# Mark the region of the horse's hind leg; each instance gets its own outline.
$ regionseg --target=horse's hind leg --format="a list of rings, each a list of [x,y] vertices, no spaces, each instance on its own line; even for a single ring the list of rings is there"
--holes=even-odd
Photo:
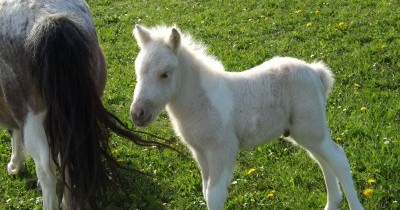
[[[46,114],[46,112],[36,113],[29,112],[23,129],[23,135],[25,142],[25,146],[27,151],[32,157],[35,163],[36,173],[40,183],[42,189],[43,201],[43,210],[51,210],[58,209],[58,202],[56,192],[56,184],[55,165],[51,156],[48,143],[46,134],[44,129],[43,124]]]
[[[7,166],[8,174],[13,175],[17,174],[24,169],[25,157],[23,145],[22,138],[21,130],[17,129],[15,129],[10,131],[11,133],[11,137],[12,153],[10,161]]]

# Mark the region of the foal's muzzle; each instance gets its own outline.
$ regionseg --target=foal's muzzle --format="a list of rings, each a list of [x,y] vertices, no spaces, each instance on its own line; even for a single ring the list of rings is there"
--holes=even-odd
[[[132,117],[132,122],[136,125],[142,127],[147,126],[153,119],[153,115],[151,111],[150,110],[150,104],[142,101],[138,101],[133,103],[132,103],[130,111],[131,119]]]

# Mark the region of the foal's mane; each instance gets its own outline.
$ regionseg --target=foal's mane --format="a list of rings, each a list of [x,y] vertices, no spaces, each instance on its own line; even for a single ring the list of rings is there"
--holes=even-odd
[[[183,32],[175,25],[171,27],[165,26],[157,26],[151,29],[151,35],[154,40],[159,41],[167,42],[171,34],[172,28],[177,29],[180,34],[181,38],[180,48],[179,52],[189,54],[197,63],[202,62],[208,69],[216,71],[224,71],[224,67],[222,63],[217,58],[213,56],[208,53],[207,46],[200,42],[195,40],[190,34]]]

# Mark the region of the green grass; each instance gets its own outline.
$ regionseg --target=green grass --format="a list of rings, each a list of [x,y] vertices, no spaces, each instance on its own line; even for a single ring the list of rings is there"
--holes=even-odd
[[[107,107],[130,125],[128,112],[135,83],[134,72],[134,61],[138,48],[131,34],[134,24],[138,23],[150,26],[161,24],[171,25],[175,23],[182,29],[207,45],[210,53],[218,57],[229,71],[240,71],[258,64],[276,55],[297,57],[307,61],[322,60],[329,64],[336,76],[335,87],[328,101],[327,110],[332,137],[344,148],[349,159],[359,196],[366,209],[400,209],[400,11],[400,2],[396,0],[372,1],[353,0],[344,2],[331,0],[323,1],[319,0],[285,1],[281,0],[259,1],[164,1],[90,0],[89,4],[93,13],[100,41],[107,59],[108,67],[108,81],[103,100]],[[272,144],[240,152],[226,206],[227,209],[321,209],[325,206],[326,194],[322,174],[317,165],[300,149],[282,141],[277,141]],[[152,176],[147,176],[136,172],[124,173],[126,192],[119,191],[112,196],[113,203],[111,209],[206,209],[202,196],[200,175],[194,162],[166,149],[146,148],[138,147],[113,135],[114,155],[126,166],[136,168]],[[10,154],[9,138],[4,131],[0,135],[1,181],[0,209],[40,209],[41,195],[37,189],[34,168],[31,159],[27,164],[28,170],[20,176],[7,176],[6,167]],[[175,138],[166,114],[162,113],[159,120],[144,130],[167,138]],[[370,198],[362,195],[362,191],[368,188],[375,190]],[[183,145],[174,142],[177,148],[186,151]],[[376,183],[370,184],[366,181],[371,178],[376,179]],[[361,107],[367,107],[367,112],[360,112]],[[257,169],[248,176],[247,170]],[[349,209],[344,201],[341,208]],[[275,189],[273,196],[267,196]]]

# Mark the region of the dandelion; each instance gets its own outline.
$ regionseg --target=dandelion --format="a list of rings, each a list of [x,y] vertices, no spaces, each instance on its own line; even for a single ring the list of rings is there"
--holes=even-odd
[[[339,28],[342,28],[340,29],[344,28],[345,24],[344,22],[341,22],[338,24]]]
[[[320,13],[319,9],[318,11],[317,9],[315,12],[315,16],[316,14],[318,16]]]
[[[371,188],[367,188],[365,189],[364,189],[362,193],[365,197],[369,198],[372,197],[374,191],[375,190]]]
[[[275,190],[271,190],[268,194],[267,192],[267,196],[266,194],[267,198],[271,198],[275,196],[276,191]]]
[[[117,149],[113,149],[115,150],[112,150],[112,154],[115,155],[119,154],[121,152]]]
[[[310,23],[309,21],[306,25],[306,27],[311,27],[312,25],[311,21]]]
[[[247,171],[247,175],[249,175],[255,172],[257,170],[254,168],[252,168]]]
[[[367,180],[368,184],[375,184],[376,183],[376,179],[372,178],[370,178]]]
[[[365,106],[362,106],[360,109],[361,112],[364,113],[368,110],[367,109]]]

